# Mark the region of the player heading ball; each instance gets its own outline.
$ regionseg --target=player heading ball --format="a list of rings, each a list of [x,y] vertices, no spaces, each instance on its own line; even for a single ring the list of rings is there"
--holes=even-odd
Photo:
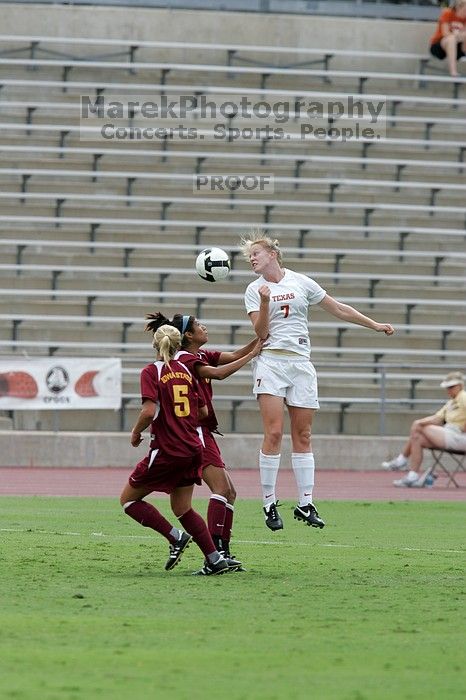
[[[263,508],[267,527],[274,531],[283,528],[283,522],[277,510],[276,483],[280,460],[280,452],[283,433],[283,415],[285,404],[291,417],[292,465],[297,484],[298,502],[293,516],[313,527],[322,528],[325,524],[318,514],[313,501],[314,473],[315,469],[311,438],[311,430],[314,413],[319,408],[316,371],[311,361],[311,344],[308,325],[308,314],[311,306],[318,305],[340,320],[360,325],[374,331],[392,335],[395,331],[391,324],[378,322],[330,296],[314,279],[284,267],[279,242],[257,230],[242,239],[242,250],[257,278],[248,285],[244,296],[246,309],[257,336],[264,340],[262,352],[253,362],[253,392],[258,399],[263,423],[264,435],[259,457],[260,475],[263,494]]]

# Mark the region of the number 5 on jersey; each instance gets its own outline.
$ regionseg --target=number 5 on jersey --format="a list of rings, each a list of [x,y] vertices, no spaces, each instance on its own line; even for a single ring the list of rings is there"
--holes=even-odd
[[[175,415],[178,417],[186,417],[190,415],[190,407],[188,395],[189,388],[188,385],[174,385],[173,388],[174,403]]]

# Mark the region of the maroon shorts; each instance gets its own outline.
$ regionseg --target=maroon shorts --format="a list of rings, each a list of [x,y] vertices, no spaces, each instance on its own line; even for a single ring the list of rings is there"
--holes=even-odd
[[[153,491],[171,493],[175,488],[196,484],[201,485],[202,465],[202,453],[201,449],[191,457],[177,457],[159,451],[153,456],[155,450],[151,450],[145,458],[138,463],[129,478],[129,483],[133,488],[148,487]]]
[[[203,427],[202,430],[204,442],[205,443],[203,455],[202,468],[212,465],[221,468],[225,468],[225,466],[218,446],[215,439],[209,429]]]

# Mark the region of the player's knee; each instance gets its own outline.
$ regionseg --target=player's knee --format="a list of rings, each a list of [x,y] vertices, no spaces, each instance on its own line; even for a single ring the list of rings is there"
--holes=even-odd
[[[225,484],[221,489],[217,490],[216,494],[217,493],[225,498],[225,499],[229,504],[233,503],[236,497],[236,493],[232,485],[228,484]]]
[[[311,441],[311,432],[310,428],[306,428],[296,432],[294,436],[294,440],[300,447],[305,448],[309,448]]]
[[[190,507],[188,507],[181,505],[177,505],[173,506],[172,504],[172,511],[176,518],[179,519],[183,517],[190,509]]]
[[[220,488],[216,489],[215,493],[221,496],[228,502],[230,490],[228,484],[223,484]]]
[[[280,428],[272,427],[266,431],[265,438],[269,445],[270,445],[274,448],[276,448],[278,452],[281,444],[282,432]]]
[[[229,504],[233,504],[235,502],[237,494],[235,488],[232,486],[234,485],[230,485],[228,494],[227,499],[227,500]]]
[[[212,465],[210,465],[203,469],[203,479],[213,494],[219,495],[228,500],[230,488],[228,480],[224,469]]]

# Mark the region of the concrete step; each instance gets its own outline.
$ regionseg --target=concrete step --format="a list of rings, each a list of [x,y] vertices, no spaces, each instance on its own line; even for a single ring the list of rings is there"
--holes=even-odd
[[[365,237],[363,231],[344,235],[331,230],[325,234],[310,232],[304,240],[303,260],[314,261],[313,248],[333,248],[336,254],[343,248],[353,250],[357,259],[359,249],[393,249],[393,256],[389,258],[395,264],[406,265],[408,261],[400,261],[397,253],[399,241],[397,233],[383,233],[375,232]],[[179,244],[193,245],[195,241],[194,227],[181,228],[174,226],[161,231],[159,226],[137,228],[129,232],[123,228],[119,230],[108,224],[102,224],[94,234],[97,241],[116,243],[128,243],[129,247],[138,243],[158,243],[169,244],[172,240]],[[4,224],[2,232],[3,239],[25,238],[37,241],[38,245],[44,240],[90,241],[90,224],[68,224],[57,227],[45,224],[38,224],[32,228],[29,224],[17,224]],[[459,237],[446,234],[437,237],[419,233],[412,233],[404,239],[404,248],[409,251],[423,251],[427,249],[450,254],[457,248],[460,241]],[[232,245],[239,245],[240,239],[239,231],[206,230],[202,234],[198,243],[201,246],[219,245],[227,248]],[[287,246],[299,246],[300,238],[298,231],[278,233],[283,249]],[[247,263],[239,254],[234,265],[239,269],[247,269]],[[294,260],[301,260],[284,251],[284,262],[291,267]],[[136,250],[131,255],[131,260],[145,260],[146,256]],[[342,271],[347,261],[351,260],[353,256],[348,256],[341,261]],[[451,264],[447,257],[446,262],[442,262],[440,272]],[[53,255],[50,248],[43,248],[47,255]],[[16,250],[16,246],[12,241],[11,250]],[[22,256],[29,254],[27,248]]]

